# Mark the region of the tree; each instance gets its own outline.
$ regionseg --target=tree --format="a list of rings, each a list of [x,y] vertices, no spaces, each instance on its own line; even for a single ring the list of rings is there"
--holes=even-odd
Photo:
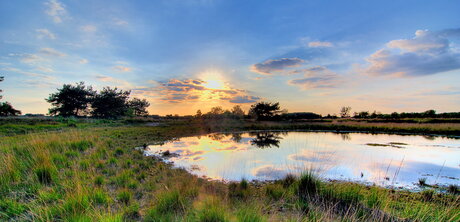
[[[216,107],[212,107],[209,113],[209,114],[214,115],[222,115],[224,113],[224,109],[223,111],[222,107],[218,106]]]
[[[2,76],[0,76],[0,82],[4,81],[4,77]],[[0,94],[0,99],[2,99],[2,95]],[[0,89],[0,93],[2,92],[4,91]]]
[[[257,120],[268,120],[275,116],[276,114],[280,113],[280,107],[278,102],[274,103],[264,102],[259,102],[257,103],[252,105],[249,111],[250,115],[255,116]]]
[[[50,103],[53,107],[49,109],[49,114],[52,115],[65,116],[63,117],[85,115],[88,111],[88,106],[91,102],[96,92],[92,88],[92,86],[85,86],[84,82],[79,82],[74,85],[70,84],[64,84],[62,88],[58,89],[56,93],[51,94],[45,100]]]
[[[198,118],[202,118],[202,113],[200,109],[198,110],[197,111],[195,117]]]
[[[134,98],[128,102],[128,106],[130,110],[131,109],[133,113],[133,115],[138,116],[143,116],[148,115],[148,111],[146,110],[150,105],[150,103],[145,99]]]
[[[11,104],[7,102],[2,102],[4,103],[0,103],[0,116],[16,116],[21,114],[21,111],[14,109]]]
[[[96,117],[105,118],[115,118],[123,116],[127,113],[129,107],[128,104],[128,99],[131,92],[129,91],[118,90],[117,88],[104,87],[103,90],[96,94],[93,99],[91,104],[92,110],[92,115]]]
[[[347,106],[346,108],[345,106],[341,108],[340,112],[340,116],[343,118],[349,117],[350,116],[351,108],[352,107]]]
[[[236,105],[232,108],[231,113],[231,114],[235,116],[235,117],[242,118],[243,118],[245,114],[242,108],[240,107],[242,106]]]

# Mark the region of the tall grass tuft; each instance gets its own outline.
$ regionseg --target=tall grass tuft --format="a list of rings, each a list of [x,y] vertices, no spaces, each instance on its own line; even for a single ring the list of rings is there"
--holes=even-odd
[[[452,184],[448,186],[447,191],[447,192],[455,195],[456,194],[460,194],[460,191],[459,186]]]
[[[40,167],[36,169],[34,171],[37,178],[40,183],[45,185],[49,185],[53,183],[53,171],[51,167]]]
[[[259,222],[266,221],[266,220],[259,212],[255,206],[251,206],[249,207],[245,205],[238,210],[236,214],[238,222]]]
[[[312,171],[307,171],[300,176],[298,183],[297,190],[299,197],[303,200],[307,200],[312,198],[317,195],[319,191],[321,186],[321,182],[320,181],[317,177]]]
[[[290,187],[295,181],[296,183],[296,179],[297,179],[295,175],[291,174],[288,174],[283,178],[282,183],[285,188],[286,188]]]
[[[227,214],[224,207],[220,203],[215,200],[211,199],[205,201],[203,208],[199,211],[197,212],[197,216],[196,221],[203,222],[224,222],[229,221]]]
[[[418,181],[419,186],[423,186],[421,187],[427,186],[427,182],[426,184],[427,178],[419,178]]]

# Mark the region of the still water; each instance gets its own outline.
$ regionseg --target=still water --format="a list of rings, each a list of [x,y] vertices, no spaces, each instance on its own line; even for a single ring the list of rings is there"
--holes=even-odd
[[[419,178],[426,178],[428,184],[460,184],[460,139],[412,135],[400,135],[349,133],[317,132],[297,132],[250,132],[223,134],[212,134],[195,137],[185,137],[159,145],[150,145],[146,151],[146,155],[158,155],[167,150],[172,153],[167,159],[177,166],[182,167],[197,175],[213,179],[234,180],[269,180],[280,179],[289,173],[298,174],[306,169],[314,169],[325,180],[345,180],[387,186],[414,188]]]

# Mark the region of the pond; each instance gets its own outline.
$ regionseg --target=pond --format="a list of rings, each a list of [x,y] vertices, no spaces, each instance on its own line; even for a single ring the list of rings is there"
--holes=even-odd
[[[323,180],[343,180],[383,186],[390,186],[408,188],[415,188],[420,178],[426,178],[427,184],[438,184],[443,185],[460,184],[460,139],[440,137],[413,135],[401,135],[350,133],[318,132],[298,132],[261,131],[255,132],[230,133],[224,134],[218,133],[194,137],[185,137],[159,145],[151,145],[146,150],[146,155],[159,155],[168,150],[171,154],[166,157],[167,161],[174,162],[175,166],[182,167],[197,175],[213,179],[226,180],[273,180],[282,178],[289,173],[298,174],[308,169],[314,169]]]

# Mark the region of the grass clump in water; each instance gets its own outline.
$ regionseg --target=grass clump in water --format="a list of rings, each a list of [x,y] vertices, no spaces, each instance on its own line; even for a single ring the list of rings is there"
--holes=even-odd
[[[427,178],[419,178],[418,181],[419,186],[423,186],[421,187],[427,186],[427,182],[426,184]]]

